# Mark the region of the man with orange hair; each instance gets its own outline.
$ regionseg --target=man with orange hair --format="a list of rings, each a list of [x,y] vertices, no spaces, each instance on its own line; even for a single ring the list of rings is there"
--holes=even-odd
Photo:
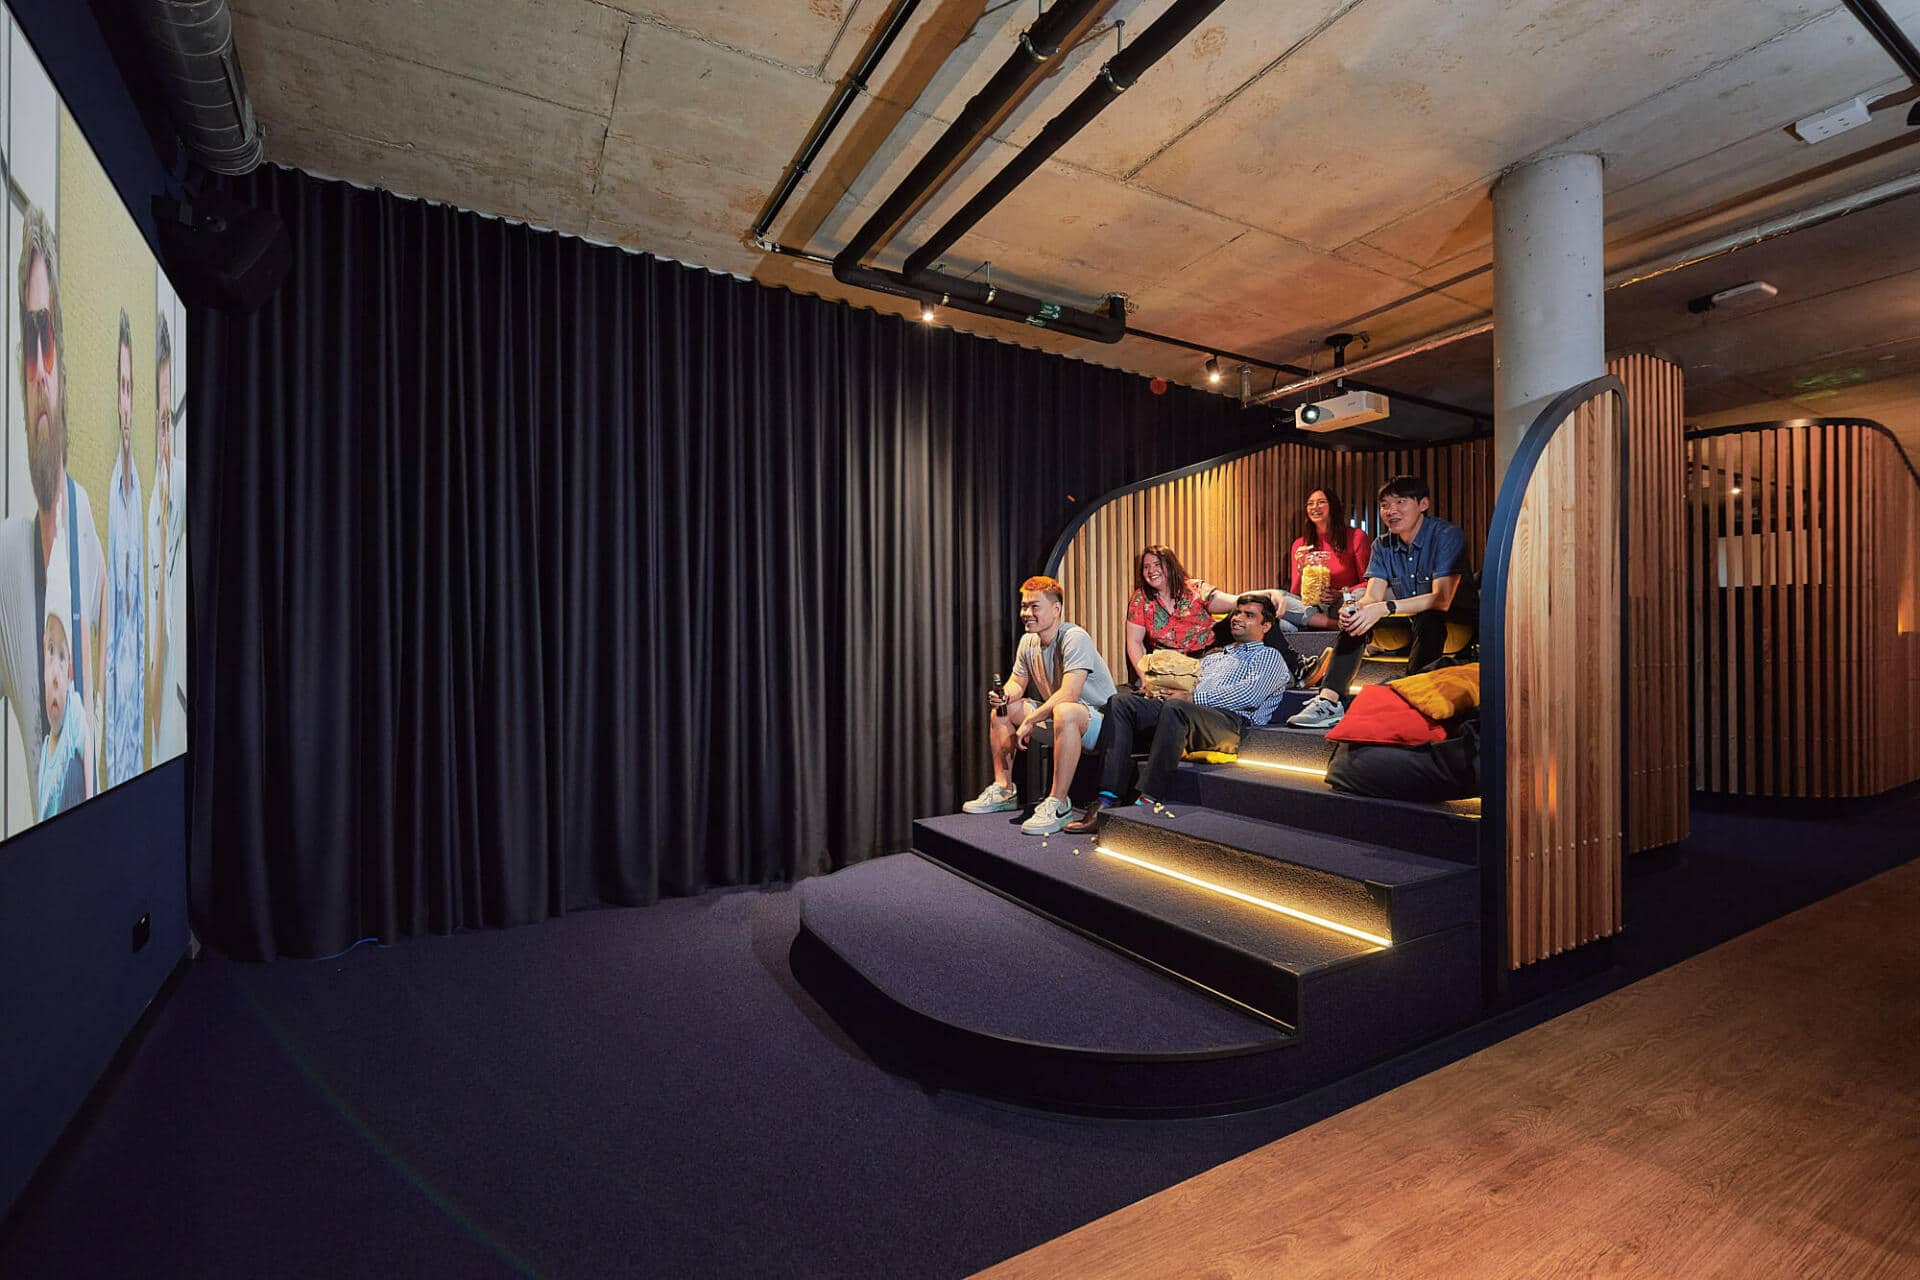
[[[979,796],[963,805],[963,812],[979,814],[1013,810],[1021,807],[1011,773],[1014,751],[1025,748],[1036,729],[1051,729],[1053,747],[1052,789],[1020,829],[1030,835],[1046,835],[1060,830],[1074,815],[1067,796],[1083,749],[1094,747],[1099,739],[1104,707],[1116,690],[1108,668],[1087,631],[1064,620],[1064,588],[1052,577],[1035,576],[1022,583],[1020,613],[1024,631],[1016,652],[1011,675],[1002,687],[990,692],[989,738],[996,779]]]

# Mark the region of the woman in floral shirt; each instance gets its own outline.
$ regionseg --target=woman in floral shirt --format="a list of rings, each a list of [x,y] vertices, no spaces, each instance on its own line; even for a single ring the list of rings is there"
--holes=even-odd
[[[1138,681],[1144,682],[1143,664],[1151,641],[1153,647],[1193,654],[1215,644],[1213,612],[1231,612],[1238,595],[1188,575],[1175,553],[1166,546],[1149,545],[1136,558],[1136,584],[1128,603],[1128,656]],[[1261,592],[1274,599],[1276,610],[1284,608],[1283,593],[1267,588]]]

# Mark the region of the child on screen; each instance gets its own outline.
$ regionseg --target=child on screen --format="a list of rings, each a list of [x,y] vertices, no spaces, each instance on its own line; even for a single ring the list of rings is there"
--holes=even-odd
[[[38,778],[39,818],[43,820],[79,803],[87,794],[86,768],[88,733],[85,705],[73,681],[73,651],[68,635],[68,591],[65,579],[57,574],[48,575],[47,608],[43,623],[43,676],[48,732],[43,745]],[[61,540],[56,537],[55,550],[59,553]]]

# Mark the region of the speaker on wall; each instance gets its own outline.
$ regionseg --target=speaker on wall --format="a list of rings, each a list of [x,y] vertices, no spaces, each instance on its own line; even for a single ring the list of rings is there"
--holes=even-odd
[[[254,311],[278,288],[291,264],[290,244],[280,217],[224,195],[210,193],[179,202],[163,196],[153,200],[163,262],[181,297],[190,305],[243,313]]]

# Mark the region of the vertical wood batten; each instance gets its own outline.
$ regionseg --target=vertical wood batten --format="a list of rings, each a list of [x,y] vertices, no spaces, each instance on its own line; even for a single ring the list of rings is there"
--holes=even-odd
[[[1744,521],[1719,485],[1688,486],[1696,522],[1704,529],[1715,510],[1729,513],[1728,528],[1705,555],[1693,555],[1693,640],[1700,677],[1695,680],[1696,764],[1703,750],[1710,767],[1696,770],[1696,787],[1710,791],[1801,797],[1849,797],[1876,794],[1920,779],[1920,646],[1914,614],[1915,577],[1920,573],[1920,490],[1898,445],[1874,424],[1813,419],[1695,437],[1686,444],[1694,473],[1715,476],[1718,457],[1753,459],[1754,468],[1731,467],[1718,479],[1727,489],[1745,469],[1767,491]],[[1718,631],[1716,622],[1748,607],[1748,626]]]
[[[1622,706],[1629,693],[1620,676],[1620,599],[1633,585],[1622,580],[1621,449],[1624,443],[1623,398],[1610,391],[1576,407],[1539,457],[1520,505],[1509,567],[1503,634],[1506,687],[1506,801],[1508,964],[1516,969],[1619,931],[1619,865],[1627,837],[1622,792]]]

